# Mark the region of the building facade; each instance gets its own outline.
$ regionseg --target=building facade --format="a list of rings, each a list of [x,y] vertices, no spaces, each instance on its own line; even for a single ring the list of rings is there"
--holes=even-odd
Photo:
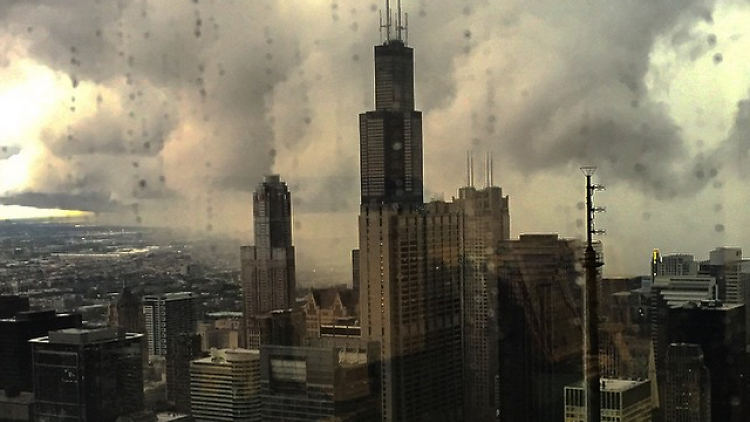
[[[498,327],[497,314],[490,306],[490,296],[493,284],[488,278],[487,263],[499,242],[510,239],[510,220],[508,196],[504,196],[501,188],[492,185],[479,190],[472,186],[459,189],[459,197],[453,202],[463,216],[460,237],[461,241],[463,276],[463,350],[465,414],[466,420],[481,421],[497,421],[498,404],[498,372],[497,361]]]
[[[169,344],[180,333],[194,333],[196,328],[195,294],[188,292],[179,292],[153,296],[144,296],[143,301],[143,311],[148,342],[148,353],[152,356],[168,356]]]
[[[274,310],[286,310],[294,307],[296,290],[295,260],[294,249],[292,242],[292,224],[291,195],[285,182],[281,181],[278,175],[266,176],[253,195],[253,210],[255,245],[241,247],[241,279],[244,301],[244,344],[255,349],[259,346],[259,328],[256,318]]]
[[[30,339],[47,335],[49,331],[67,328],[79,328],[82,324],[82,316],[78,314],[58,314],[53,310],[46,310],[42,311],[26,311],[17,313],[14,318],[0,319],[0,389],[6,390],[6,394],[12,397],[18,395],[21,391],[29,392],[33,391],[32,362]]]
[[[663,402],[664,422],[711,422],[711,388],[709,371],[705,364],[703,352],[700,345],[687,343],[672,343],[666,351],[666,369],[665,392]]]
[[[649,381],[641,381],[601,378],[601,420],[611,422],[652,422],[652,415],[651,385]],[[582,385],[566,386],[564,391],[565,401],[565,422],[587,422],[585,398],[585,390]]]
[[[258,350],[238,349],[213,349],[209,357],[194,360],[190,365],[190,384],[191,414],[196,422],[222,422],[226,421],[241,422],[261,422],[260,413],[260,358]]]
[[[519,239],[500,242],[496,253],[488,263],[492,293],[489,298],[489,306],[496,313],[499,326],[498,359],[499,420],[519,422],[543,422],[563,419],[563,388],[580,380],[582,370],[582,319],[582,294],[579,282],[583,249],[580,241],[559,239],[556,235],[521,235]]]
[[[126,333],[116,327],[97,329],[82,329],[74,328],[50,332],[48,336],[31,339],[32,350],[35,400],[34,412],[37,421],[114,422],[118,417],[141,411],[144,405],[142,351],[141,342],[142,334]]]
[[[378,404],[377,373],[372,366],[376,363],[377,347],[368,347],[364,342],[358,345],[350,344],[346,347],[330,346],[307,347],[261,346],[261,420],[266,422],[379,422]]]

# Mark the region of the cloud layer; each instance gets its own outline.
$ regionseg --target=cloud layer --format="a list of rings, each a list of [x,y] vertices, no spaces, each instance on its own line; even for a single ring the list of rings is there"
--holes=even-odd
[[[0,159],[27,154],[27,177],[4,193],[3,203],[121,213],[126,222],[187,224],[193,227],[246,232],[250,227],[250,193],[266,173],[278,172],[291,184],[300,221],[307,215],[329,214],[329,221],[353,220],[329,240],[342,250],[352,247],[358,198],[358,149],[357,114],[372,108],[372,46],[379,42],[377,30],[380,2],[345,1],[203,0],[164,2],[151,0],[75,2],[10,0],[0,4],[0,45],[0,72],[22,81],[21,60],[42,66],[54,75],[57,103],[40,123],[36,139],[22,139],[5,146]],[[670,105],[658,99],[654,92],[668,90],[670,81],[654,72],[653,57],[657,44],[666,42],[679,62],[706,61],[722,67],[724,41],[710,31],[716,7],[746,7],[746,2],[709,0],[590,2],[465,0],[456,2],[403,1],[409,16],[409,43],[416,48],[417,106],[425,112],[426,189],[450,194],[464,181],[463,150],[492,150],[501,173],[511,179],[521,176],[547,175],[595,162],[603,178],[651,199],[666,200],[691,197],[729,177],[745,177],[748,158],[748,100],[739,103],[730,136],[716,140],[697,154],[690,134],[672,116]],[[320,235],[321,229],[298,224],[297,233],[310,239]],[[507,187],[512,195],[522,195],[521,186]]]

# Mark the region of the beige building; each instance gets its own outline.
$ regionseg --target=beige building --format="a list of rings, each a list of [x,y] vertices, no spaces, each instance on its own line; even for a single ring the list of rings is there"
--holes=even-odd
[[[358,304],[359,299],[356,291],[338,287],[328,287],[330,288],[310,289],[305,297],[305,301],[302,309],[305,315],[306,339],[316,339],[321,337],[321,327],[349,327],[358,326],[357,318]]]
[[[649,380],[626,380],[601,378],[601,420],[609,422],[651,422],[652,416],[651,386]],[[583,385],[565,387],[565,422],[586,422],[585,390]]]
[[[260,389],[260,358],[258,350],[242,349],[213,349],[209,357],[195,360],[191,362],[190,373],[191,412],[196,422],[223,422],[227,421],[242,422],[251,422],[260,421],[259,409],[260,405],[259,393]]]

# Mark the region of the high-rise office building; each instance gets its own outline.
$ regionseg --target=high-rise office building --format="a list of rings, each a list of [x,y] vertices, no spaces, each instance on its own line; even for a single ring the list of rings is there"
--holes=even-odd
[[[559,239],[557,235],[521,235],[519,239],[500,242],[496,253],[488,263],[492,292],[489,296],[489,307],[496,313],[499,326],[498,380],[499,396],[499,419],[504,421],[523,422],[540,422],[563,420],[563,388],[580,380],[582,369],[582,294],[579,282],[583,249],[580,241]]]
[[[349,343],[347,347],[318,345],[313,347],[262,346],[260,351],[261,359],[260,367],[261,379],[261,420],[267,422],[379,422],[378,407],[377,371],[372,370],[378,353],[361,341],[359,344]]]
[[[141,411],[144,405],[141,334],[127,333],[115,327],[97,329],[81,329],[75,328],[49,332],[49,336],[31,339],[32,351],[35,402],[34,413],[37,421],[51,421],[114,422],[118,417]]]
[[[389,10],[386,27],[386,39],[384,43],[375,47],[375,109],[359,115],[360,133],[361,205],[386,204],[414,204],[418,205],[423,203],[422,113],[415,109],[414,82],[414,50],[407,46],[401,36],[404,29],[401,24],[400,12],[396,22],[391,22],[391,15]]]
[[[77,328],[82,326],[82,316],[78,314],[58,314],[53,310],[19,312],[12,318],[0,319],[0,389],[5,389],[7,395],[14,396],[23,391],[29,392],[33,390],[31,347],[29,343],[30,339],[46,335],[49,331],[67,328]]]
[[[421,207],[363,206],[359,219],[361,260],[360,313],[362,340],[379,342],[381,346],[381,401],[384,421],[415,421],[419,420],[446,421],[462,421],[463,385],[461,322],[461,264],[460,231],[463,216],[449,203],[430,203]]]
[[[191,378],[190,371],[190,365],[192,360],[203,356],[201,345],[201,336],[195,333],[180,333],[176,337],[170,344],[170,349],[166,359],[167,393],[167,400],[174,405],[174,409],[178,412],[185,413],[190,413],[191,405],[190,382]]]
[[[211,356],[195,360],[190,365],[190,381],[191,413],[196,422],[222,422],[226,421],[241,422],[260,422],[260,358],[258,350],[238,349],[212,349]]]
[[[744,305],[725,304],[715,301],[706,301],[698,303],[691,303],[668,309],[666,334],[668,343],[687,343],[699,345],[702,350],[711,385],[711,420],[716,421],[737,422],[750,420],[750,399],[748,392],[748,382],[750,375],[745,347],[745,322]],[[666,379],[671,376],[666,372]],[[669,400],[668,396],[663,402]]]
[[[487,260],[493,254],[498,243],[510,238],[510,222],[508,198],[499,187],[490,186],[480,189],[470,186],[459,189],[459,196],[454,202],[463,216],[461,231],[463,278],[463,333],[464,347],[463,364],[465,371],[464,380],[465,416],[467,420],[480,421],[496,421],[499,404],[497,400],[498,369],[497,364],[498,324],[496,312],[489,306],[489,296],[495,284],[487,276]]]
[[[687,343],[674,343],[668,346],[666,354],[666,363],[665,396],[663,400],[663,408],[664,422],[711,422],[711,388],[709,371],[705,364],[703,352],[700,345]]]
[[[423,204],[422,116],[414,105],[414,52],[404,43],[400,9],[395,23],[388,12],[384,43],[375,47],[375,110],[360,114],[361,206],[359,220],[359,279],[361,338],[366,342],[375,342],[380,345],[380,401],[383,421],[463,421],[463,379],[461,321],[461,231],[463,223],[462,213],[455,204],[439,203]]]
[[[649,381],[643,381],[601,378],[601,421],[630,422],[652,422],[652,412],[651,389]],[[587,422],[585,395],[585,390],[583,384],[572,386],[566,386],[564,391],[565,399],[565,422]]]
[[[180,333],[194,333],[196,329],[196,322],[195,297],[193,293],[187,292],[178,292],[152,296],[144,296],[143,301],[143,313],[145,317],[146,331],[148,342],[148,351],[150,356],[168,356],[169,342],[176,338]]]
[[[286,185],[278,175],[266,176],[253,195],[253,210],[255,245],[241,247],[241,277],[244,300],[244,344],[255,349],[259,346],[259,328],[256,318],[268,312],[281,309],[287,310],[293,307],[296,293],[295,258],[292,242],[291,205],[291,195]]]

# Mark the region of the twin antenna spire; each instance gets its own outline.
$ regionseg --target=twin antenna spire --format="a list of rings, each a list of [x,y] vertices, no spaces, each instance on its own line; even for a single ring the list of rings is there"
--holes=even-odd
[[[386,19],[384,24],[383,21],[382,10],[380,14],[380,34],[381,42],[386,43],[386,44],[391,41],[399,41],[404,44],[408,44],[408,13],[402,13],[401,0],[397,0],[397,9],[395,19],[390,7],[390,0],[386,0],[386,4],[385,8],[386,14]],[[385,37],[385,42],[383,39],[383,28],[386,32]],[[404,20],[402,23],[402,16]]]
[[[493,160],[491,152],[487,152],[484,161],[484,186],[485,188],[493,186]],[[473,151],[467,151],[467,187],[474,187],[474,164]]]

